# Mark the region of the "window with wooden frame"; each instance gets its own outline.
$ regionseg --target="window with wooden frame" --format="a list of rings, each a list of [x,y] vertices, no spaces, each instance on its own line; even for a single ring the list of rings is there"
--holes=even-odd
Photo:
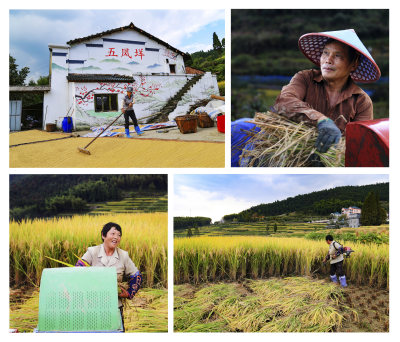
[[[118,95],[116,94],[95,94],[94,96],[95,112],[101,112],[118,111]]]

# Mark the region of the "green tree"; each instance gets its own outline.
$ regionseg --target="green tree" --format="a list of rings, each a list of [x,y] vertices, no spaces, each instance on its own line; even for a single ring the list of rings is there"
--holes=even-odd
[[[49,85],[49,76],[40,76],[38,80],[36,82],[32,80],[29,83],[30,86],[42,86]]]
[[[19,70],[18,71],[18,66],[16,63],[16,59],[10,55],[9,56],[9,85],[12,86],[21,86],[25,84],[25,82],[26,78],[29,73],[29,67],[25,67]]]
[[[193,236],[193,234],[191,228],[188,228],[187,233],[187,237],[189,237],[189,238]]]
[[[220,50],[222,47],[222,45],[216,33],[214,31],[213,36],[213,49],[216,50]]]
[[[274,229],[273,227],[274,230],[274,233],[278,232],[277,231],[277,224],[275,221],[274,225]]]
[[[383,223],[383,214],[382,209],[379,202],[379,197],[376,192],[370,191],[367,196],[362,207],[361,220],[361,224],[366,226],[371,225],[375,226]],[[386,214],[385,217],[386,220]]]
[[[225,39],[224,37],[221,41],[222,48],[225,48]]]
[[[381,224],[385,223],[387,219],[387,212],[384,208],[380,207],[380,212]]]

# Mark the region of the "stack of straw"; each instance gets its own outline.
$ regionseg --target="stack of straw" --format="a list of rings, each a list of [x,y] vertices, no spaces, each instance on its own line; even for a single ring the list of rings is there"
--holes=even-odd
[[[261,129],[258,133],[248,131],[248,135],[252,137],[246,144],[243,149],[240,158],[240,165],[252,167],[297,167],[312,166],[310,159],[315,158],[313,155],[317,155],[324,166],[329,167],[339,167],[344,166],[345,144],[344,138],[337,145],[332,147],[325,153],[320,153],[315,149],[315,144],[318,134],[316,128],[308,126],[304,122],[298,123],[294,122],[280,115],[270,112],[265,113],[257,113],[252,121]]]

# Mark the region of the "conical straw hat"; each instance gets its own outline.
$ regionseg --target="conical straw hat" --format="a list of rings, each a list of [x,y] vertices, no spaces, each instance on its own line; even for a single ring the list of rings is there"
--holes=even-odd
[[[353,29],[346,29],[348,30],[333,31],[317,33],[309,33],[300,37],[299,42],[299,48],[308,59],[318,66],[320,66],[320,57],[324,47],[328,39],[331,38],[348,45],[360,53],[360,61],[358,66],[355,71],[350,74],[351,78],[356,82],[365,83],[370,83],[376,81],[380,78],[381,74],[380,70],[368,50],[363,44]]]

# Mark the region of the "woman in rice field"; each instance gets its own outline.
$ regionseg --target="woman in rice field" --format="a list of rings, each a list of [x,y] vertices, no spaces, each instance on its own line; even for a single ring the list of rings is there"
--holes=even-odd
[[[318,130],[318,137],[316,143],[317,150],[323,153],[327,151],[332,144],[338,143],[342,133],[344,133],[347,123],[354,121],[373,120],[373,105],[369,96],[353,82],[369,83],[379,80],[381,74],[379,68],[353,29],[346,30],[304,34],[299,38],[299,47],[305,56],[318,66],[319,70],[314,69],[301,71],[294,75],[289,84],[283,87],[281,93],[277,99],[273,108],[278,113],[296,122],[304,121],[316,126]]]
[[[324,262],[330,261],[330,278],[334,283],[338,283],[337,275],[339,275],[339,282],[342,287],[347,287],[346,278],[343,269],[343,262],[344,258],[341,252],[342,247],[338,242],[334,241],[332,235],[326,235],[326,241],[329,246],[329,250],[328,254],[325,259]]]
[[[134,125],[136,133],[139,135],[143,134],[138,125],[137,119],[135,113],[133,109],[133,105],[135,102],[135,100],[133,96],[133,88],[129,86],[128,88],[127,86],[127,95],[124,97],[122,111],[124,113],[125,125],[125,131],[126,137],[131,138],[129,130],[129,119],[130,117]]]
[[[101,233],[103,244],[93,247],[89,247],[87,251],[76,264],[76,266],[86,266],[85,262],[91,266],[106,267],[115,267],[117,272],[117,277],[119,285],[125,278],[128,278],[128,289],[126,289],[122,286],[119,286],[118,301],[119,308],[121,312],[122,320],[123,322],[123,309],[122,300],[123,298],[132,299],[139,290],[141,286],[142,280],[141,274],[129,256],[127,252],[117,247],[121,241],[122,229],[117,223],[109,222],[103,226]]]

